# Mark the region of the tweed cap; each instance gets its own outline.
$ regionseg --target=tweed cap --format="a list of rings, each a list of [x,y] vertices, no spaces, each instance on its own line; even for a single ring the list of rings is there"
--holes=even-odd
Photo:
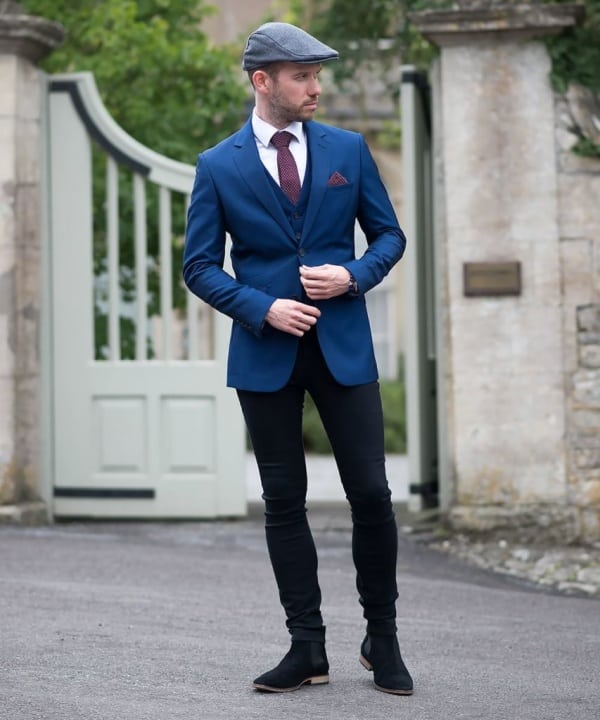
[[[339,58],[338,52],[315,38],[303,30],[291,24],[280,22],[270,22],[260,26],[248,38],[243,56],[243,69],[249,71],[255,70],[271,63],[284,61],[302,64],[313,64]]]

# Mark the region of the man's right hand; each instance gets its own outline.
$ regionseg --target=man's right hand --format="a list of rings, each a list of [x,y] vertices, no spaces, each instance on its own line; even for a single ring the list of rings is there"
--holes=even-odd
[[[317,321],[321,314],[320,310],[314,306],[305,304],[294,300],[284,299],[277,299],[273,303],[268,311],[265,320],[273,327],[281,331],[286,332],[299,337],[303,336]]]

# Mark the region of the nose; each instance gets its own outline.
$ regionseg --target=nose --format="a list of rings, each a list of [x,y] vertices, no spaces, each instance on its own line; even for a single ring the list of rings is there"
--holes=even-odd
[[[316,76],[312,78],[312,81],[309,87],[309,92],[311,96],[313,95],[317,95],[317,96],[321,94],[321,85],[317,76]]]

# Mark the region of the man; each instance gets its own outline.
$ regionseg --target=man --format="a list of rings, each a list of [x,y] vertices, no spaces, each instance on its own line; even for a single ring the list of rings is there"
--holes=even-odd
[[[302,412],[305,390],[312,395],[328,434],[353,517],[352,551],[357,573],[357,587],[367,625],[359,660],[373,674],[377,689],[394,694],[412,694],[413,684],[399,651],[395,625],[397,530],[385,470],[382,410],[373,348],[364,294],[379,283],[403,254],[406,242],[367,146],[359,134],[312,122],[321,91],[318,77],[322,63],[337,58],[339,53],[293,25],[268,22],[249,36],[242,61],[254,88],[255,108],[244,128],[200,156],[189,211],[184,261],[184,279],[191,291],[233,320],[228,363],[228,385],[236,388],[259,468],[263,491],[267,545],[291,639],[290,649],[278,666],[254,680],[255,689],[273,692],[293,691],[303,685],[329,682],[315,547],[305,513],[307,479],[302,437]],[[368,249],[361,258],[355,258],[354,227],[357,219],[367,237]],[[223,270],[226,232],[231,235],[234,278]]]

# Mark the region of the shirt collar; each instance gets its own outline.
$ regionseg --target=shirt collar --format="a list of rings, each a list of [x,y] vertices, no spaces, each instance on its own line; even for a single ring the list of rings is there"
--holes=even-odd
[[[252,126],[254,135],[263,146],[268,147],[275,132],[279,130],[259,117],[256,112],[255,107],[252,114]],[[302,121],[295,121],[282,129],[291,133],[299,142],[303,141],[304,133]]]

